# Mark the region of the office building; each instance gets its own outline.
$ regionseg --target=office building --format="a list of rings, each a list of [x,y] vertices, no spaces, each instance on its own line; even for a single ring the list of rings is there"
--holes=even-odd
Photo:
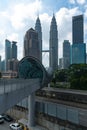
[[[1,71],[1,55],[0,57],[0,73]]]
[[[63,45],[63,69],[65,69],[69,67],[70,63],[71,53],[71,49],[69,40],[64,40]]]
[[[84,42],[84,26],[83,22],[84,18],[83,20],[83,15],[77,15],[79,16],[74,16],[72,19],[72,35],[73,33],[72,38],[73,42],[72,47],[72,58],[71,63],[73,64],[86,63],[86,44]]]
[[[72,47],[72,64],[86,63],[86,44],[84,42],[83,44],[81,43],[77,44],[73,44]]]
[[[59,69],[63,69],[64,67],[63,58],[59,58]]]
[[[56,20],[54,14],[53,15],[50,28],[50,40],[49,38],[50,46],[49,44],[50,48],[49,46],[50,54],[50,56],[49,54],[50,58],[50,67],[54,70],[56,70],[58,67],[58,36],[57,25]]]
[[[35,29],[38,34],[39,45],[40,53],[40,60],[42,63],[42,30],[40,21],[39,17],[38,17],[35,24]]]
[[[8,60],[11,59],[11,43],[7,38],[5,41],[5,71],[8,71]]]
[[[24,56],[32,56],[37,58],[40,59],[40,51],[39,46],[38,33],[32,28],[30,28],[26,33],[24,39]]]
[[[1,72],[4,72],[5,70],[5,60],[1,61]]]
[[[8,71],[17,72],[18,72],[18,60],[16,59],[9,59],[8,62]]]
[[[84,30],[83,19],[83,15],[77,15],[79,16],[74,16],[72,19],[72,42],[73,44],[84,43],[84,32],[83,28]]]
[[[86,54],[86,65],[87,63],[87,52]]]
[[[17,47],[16,43],[18,43],[16,41],[12,41],[12,52],[11,50],[12,55],[11,53],[12,57],[11,58],[13,59],[17,59]]]

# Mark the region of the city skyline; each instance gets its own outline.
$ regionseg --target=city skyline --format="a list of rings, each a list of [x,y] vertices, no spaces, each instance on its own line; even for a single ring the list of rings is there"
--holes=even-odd
[[[0,23],[0,33],[1,37],[0,42],[0,54],[2,57],[3,60],[5,56],[4,52],[5,48],[5,39],[10,39],[8,40],[13,41],[14,40],[18,42],[18,59],[21,59],[23,56],[23,41],[25,32],[31,27],[33,27],[34,29],[36,18],[37,20],[38,14],[39,16],[42,27],[42,37],[43,49],[49,49],[49,37],[50,25],[53,13],[54,12],[56,19],[58,27],[58,31],[59,37],[58,42],[59,40],[59,57],[63,56],[62,55],[62,44],[64,40],[69,40],[72,44],[72,16],[81,15],[79,14],[84,14],[84,37],[84,41],[86,44],[87,38],[86,40],[87,30],[86,24],[87,22],[87,5],[86,0],[60,0],[56,0],[55,2],[51,0],[44,0],[44,2],[41,0],[33,0],[31,3],[30,0],[24,0],[26,1],[20,0],[19,2],[16,0],[15,1],[15,2],[12,0],[9,2],[6,1],[8,0],[2,0],[4,1],[0,2],[0,15],[1,20]],[[46,6],[47,5],[49,6]]]

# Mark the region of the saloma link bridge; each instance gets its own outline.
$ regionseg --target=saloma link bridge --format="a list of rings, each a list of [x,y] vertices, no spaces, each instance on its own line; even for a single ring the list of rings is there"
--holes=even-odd
[[[34,116],[35,108],[35,91],[42,88],[47,85],[50,81],[52,77],[52,70],[50,69],[46,70],[42,64],[41,64],[39,60],[33,57],[29,56],[26,56],[28,57],[24,57],[19,63],[18,72],[18,78],[16,79],[0,79],[0,114],[4,113],[5,112],[13,106],[20,102],[21,101],[25,98],[28,97],[28,108],[29,112],[28,117],[28,126],[34,126],[35,124],[35,119],[34,121],[35,115]]]

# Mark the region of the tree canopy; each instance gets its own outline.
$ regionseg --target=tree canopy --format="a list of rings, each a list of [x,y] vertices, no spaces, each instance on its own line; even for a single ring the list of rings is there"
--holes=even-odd
[[[56,76],[53,78],[53,81],[58,82],[70,82],[70,88],[75,89],[80,89],[87,90],[87,64],[74,64],[70,65],[68,69],[57,70],[54,75]]]

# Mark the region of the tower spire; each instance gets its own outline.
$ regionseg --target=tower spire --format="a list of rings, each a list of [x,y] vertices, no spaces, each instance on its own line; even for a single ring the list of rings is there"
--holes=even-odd
[[[50,30],[50,41],[49,39],[50,43],[50,67],[54,70],[58,68],[58,34],[56,21],[54,13],[51,21]]]
[[[40,60],[42,63],[42,30],[40,21],[39,17],[39,13],[38,16],[36,20],[35,27],[36,32],[37,30],[39,43],[40,56]]]

